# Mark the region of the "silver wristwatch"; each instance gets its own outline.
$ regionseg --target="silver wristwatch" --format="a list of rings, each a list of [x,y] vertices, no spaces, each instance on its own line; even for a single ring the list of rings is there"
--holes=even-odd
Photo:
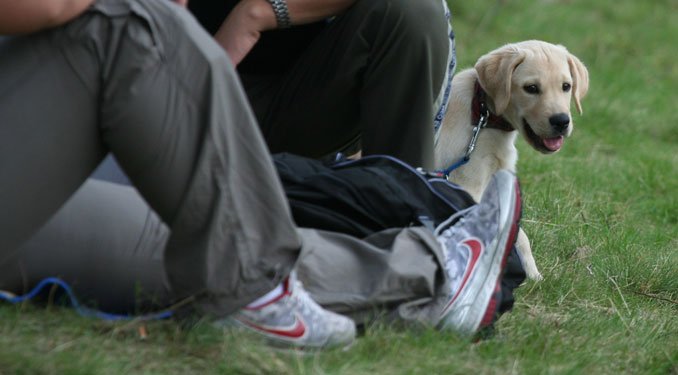
[[[291,22],[288,9],[287,4],[285,0],[268,0],[272,7],[276,17],[278,28],[288,28],[291,26]]]

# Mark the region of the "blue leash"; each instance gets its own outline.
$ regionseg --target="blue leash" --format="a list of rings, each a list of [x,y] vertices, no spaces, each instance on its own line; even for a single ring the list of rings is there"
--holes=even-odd
[[[448,177],[451,172],[465,164],[470,160],[470,155],[466,155],[459,160],[451,165],[447,168],[446,169],[437,171],[438,173],[442,173],[445,177]]]
[[[34,298],[47,286],[54,285],[61,287],[66,293],[74,310],[80,315],[84,317],[96,318],[111,321],[134,320],[157,320],[166,319],[172,316],[173,312],[171,310],[167,310],[156,313],[138,316],[133,316],[121,314],[116,314],[108,313],[82,306],[79,302],[70,286],[62,280],[54,277],[48,277],[39,282],[29,293],[21,296],[13,296],[0,291],[0,300],[3,300],[15,304],[30,300]]]

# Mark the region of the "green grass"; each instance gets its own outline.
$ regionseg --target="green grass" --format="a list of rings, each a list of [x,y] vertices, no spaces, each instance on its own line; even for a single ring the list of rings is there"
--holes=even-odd
[[[237,337],[206,326],[184,331],[171,322],[149,323],[147,339],[138,334],[139,323],[115,324],[79,318],[71,310],[44,310],[29,306],[0,306],[0,374],[110,374],[133,373],[162,374],[572,374],[678,374],[678,116],[677,112],[678,66],[675,61],[678,36],[678,0],[599,0],[452,1],[460,67],[471,66],[480,55],[505,43],[533,38],[563,44],[589,67],[591,82],[589,94],[583,102],[585,115],[575,117],[576,131],[560,153],[546,158],[520,143],[519,173],[524,191],[524,226],[532,241],[536,259],[546,280],[539,283],[528,283],[518,290],[516,309],[499,321],[496,337],[476,344],[437,331],[406,331],[375,325],[347,352],[331,351],[305,356],[271,351],[254,340]]]

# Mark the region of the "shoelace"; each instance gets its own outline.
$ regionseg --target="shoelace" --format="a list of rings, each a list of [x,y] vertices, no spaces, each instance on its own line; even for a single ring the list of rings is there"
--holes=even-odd
[[[312,300],[306,291],[303,287],[303,283],[297,280],[294,286],[295,289],[291,296],[293,299],[293,303],[301,312],[303,314],[310,317],[318,315],[317,309],[322,309],[314,300]]]
[[[475,205],[462,210],[457,212],[441,223],[437,227],[434,232],[435,237],[442,236],[446,237],[447,240],[451,235],[449,231],[456,226],[461,224],[465,221],[465,217],[469,212],[477,207]],[[453,226],[449,225],[460,217],[459,221]]]

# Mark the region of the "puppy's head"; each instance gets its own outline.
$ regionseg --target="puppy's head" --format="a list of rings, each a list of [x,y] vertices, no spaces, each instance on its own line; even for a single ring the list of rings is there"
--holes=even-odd
[[[572,133],[573,125],[570,110],[570,103],[573,98],[578,112],[582,113],[581,101],[588,91],[589,82],[587,69],[578,58],[571,54],[562,46],[539,41],[527,41],[507,45],[491,52],[479,59],[475,66],[480,84],[490,99],[489,103],[495,114],[503,116],[519,131],[532,147],[543,153],[554,153],[562,147],[564,139]]]

